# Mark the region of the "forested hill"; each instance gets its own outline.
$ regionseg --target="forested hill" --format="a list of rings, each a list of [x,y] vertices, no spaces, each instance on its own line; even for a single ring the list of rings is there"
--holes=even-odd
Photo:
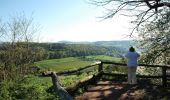
[[[107,41],[89,42],[77,42],[61,41],[63,42],[53,43],[33,43],[32,45],[35,47],[40,47],[48,52],[48,59],[60,58],[67,57],[83,56],[94,55],[106,55],[118,57],[122,56],[128,49],[131,44],[131,41]]]
[[[105,55],[117,57],[121,57],[123,55],[127,52],[130,45],[131,45],[131,41],[100,41],[96,42],[67,42],[49,43],[36,43],[34,42],[30,44],[32,52],[34,52],[35,55],[34,56],[35,61],[37,61],[45,59],[52,59],[68,57],[77,57],[81,56],[98,55]],[[0,50],[4,50],[4,46],[8,44],[9,43],[4,43],[0,45]],[[17,45],[21,45],[21,47],[26,43],[17,43]]]
[[[134,45],[134,42],[129,40],[126,40],[122,41],[98,41],[93,43],[96,45],[102,46],[115,47],[119,47],[128,49],[129,47]]]
[[[117,41],[119,40],[115,41],[103,41],[89,42],[77,42],[63,41],[59,41],[58,43],[73,44],[89,44],[97,46],[110,47],[116,47],[123,48],[127,50],[128,50],[129,47],[135,45],[135,42],[131,40],[127,40],[119,41],[121,40]]]

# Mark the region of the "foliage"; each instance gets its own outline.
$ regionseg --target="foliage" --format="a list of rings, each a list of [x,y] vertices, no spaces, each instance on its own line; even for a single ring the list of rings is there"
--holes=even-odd
[[[142,54],[140,61],[140,63],[155,64],[160,64],[165,65],[169,63],[170,51],[169,52],[170,46],[170,36],[169,32],[170,28],[169,29],[170,25],[169,21],[170,19],[170,12],[168,11],[158,17],[156,20],[151,23],[147,24],[140,29],[139,37],[140,39],[138,40],[139,44],[139,46],[142,50],[143,51]],[[144,68],[144,72],[153,75],[160,75],[161,69],[162,68]]]
[[[1,90],[4,90],[2,91],[0,91],[0,99],[5,100],[3,99],[8,100],[22,99],[27,100],[44,100],[51,99],[55,100],[56,97],[56,99],[57,100],[57,97],[58,98],[56,94],[49,92],[48,91],[49,88],[52,84],[50,80],[46,81],[44,81],[45,78],[42,79],[38,77],[34,76],[30,76],[28,77],[23,80],[9,81],[5,81],[5,80],[1,82],[0,87]]]
[[[83,79],[84,78],[89,77],[87,76],[91,75],[95,73],[93,72],[89,73],[83,73],[79,75],[75,75],[63,76],[59,77],[61,85],[64,87],[75,85],[73,84],[78,81]]]
[[[7,39],[8,41],[9,42],[1,43],[0,48],[0,62],[1,66],[0,67],[1,71],[0,72],[0,77],[1,75],[0,81],[5,80],[14,80],[16,79],[12,76],[18,75],[21,79],[24,79],[25,75],[29,74],[31,71],[30,67],[31,69],[34,59],[34,53],[30,47],[29,42],[30,41],[31,41],[33,35],[36,31],[37,29],[33,23],[33,22],[32,18],[28,18],[23,14],[15,17],[11,17],[11,19],[3,24],[4,25],[0,27],[0,34],[2,34],[0,38],[2,42],[4,40],[2,39]]]
[[[40,58],[43,58],[44,52],[42,48],[34,48],[34,49],[30,46],[30,42],[32,39],[33,34],[36,32],[36,28],[32,23],[32,19],[27,19],[24,14],[20,16],[12,17],[9,22],[4,23],[4,25],[0,26],[0,32],[1,36],[0,38],[2,42],[4,38],[5,39],[9,41],[7,42],[1,43],[0,46],[0,95],[0,99],[3,100],[14,100],[18,99],[31,100],[35,100],[40,99],[38,100],[54,99],[55,95],[47,93],[46,90],[49,87],[45,84],[42,84],[42,82],[34,83],[34,80],[32,80],[28,77],[35,71],[31,68],[33,68],[33,62],[36,60],[40,60]]]
[[[82,44],[84,43],[70,43],[72,42],[68,43],[32,43],[31,46],[34,47],[40,47],[44,49],[46,50],[44,51],[48,52],[45,57],[49,59],[53,59],[69,57],[85,56],[92,55],[106,55],[119,57],[123,55],[126,51],[126,49],[122,49],[122,48],[126,48],[128,47],[119,47],[123,45],[124,46],[123,44],[125,44],[126,43],[122,42],[110,41],[112,42],[107,43],[109,42],[102,42],[86,43]],[[129,42],[127,43],[126,44],[130,44]],[[119,42],[119,46],[117,45],[116,44],[118,44]],[[115,46],[114,45],[115,42]]]
[[[0,91],[0,99],[5,100],[21,99],[28,100],[59,100],[59,99],[58,95],[54,92],[52,85],[51,78],[49,77],[42,77],[32,76],[28,76],[28,77],[21,81],[22,80],[10,81],[2,81],[0,84],[0,89],[4,91]],[[61,85],[64,87],[74,85],[74,83],[90,75],[95,74],[93,73],[83,73],[79,75],[75,75],[63,76],[59,77]]]
[[[170,12],[168,12],[162,15],[156,20],[152,23],[151,24],[147,24],[142,28],[140,30],[140,35],[139,33],[140,41],[139,39],[140,45],[140,46],[143,50],[143,54],[142,58],[143,62],[147,63],[156,64],[167,64],[168,62],[166,61],[169,56],[170,52],[169,53],[170,45],[170,36],[169,32],[170,28],[169,29],[170,25],[169,21],[170,19]]]
[[[111,73],[125,74],[127,74],[128,68],[127,70],[127,66],[123,66],[113,65],[108,64],[110,65],[105,64],[107,65],[104,65],[104,72]]]

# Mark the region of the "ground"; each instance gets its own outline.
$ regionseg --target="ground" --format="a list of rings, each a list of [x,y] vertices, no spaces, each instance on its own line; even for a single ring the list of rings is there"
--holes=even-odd
[[[148,81],[144,80],[140,80],[137,85],[130,85],[125,81],[121,82],[113,81],[102,81],[96,82],[98,83],[89,87],[88,88],[86,92],[79,96],[77,96],[76,95],[75,100],[161,100],[170,100],[170,89],[165,87],[148,84]]]

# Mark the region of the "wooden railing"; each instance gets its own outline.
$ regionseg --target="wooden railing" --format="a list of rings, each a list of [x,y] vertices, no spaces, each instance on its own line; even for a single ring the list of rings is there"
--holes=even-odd
[[[81,67],[75,70],[71,70],[59,72],[44,72],[43,71],[42,76],[47,77],[51,77],[52,79],[53,84],[55,92],[57,92],[62,100],[70,100],[74,99],[69,95],[73,95],[78,88],[89,85],[94,83],[104,75],[119,76],[127,76],[127,74],[120,74],[112,73],[108,73],[103,70],[104,64],[111,64],[117,66],[127,66],[126,64],[122,63],[118,63],[106,61],[103,61],[93,64],[87,66]],[[73,86],[65,87],[66,88],[61,87],[60,82],[59,84],[58,76],[64,75],[79,74],[80,74],[80,72],[86,69],[94,67],[95,66],[99,67],[98,68],[97,74],[92,75],[87,77],[82,80],[77,81]],[[137,65],[140,67],[148,67],[157,68],[157,67],[161,68],[162,71],[161,72],[162,74],[158,76],[144,75],[137,75],[137,77],[144,78],[161,78],[162,80],[162,86],[166,87],[167,85],[167,79],[168,77],[169,79],[170,75],[167,75],[167,70],[169,70],[170,68],[170,66],[164,65],[152,65],[142,64]]]
[[[159,68],[157,67],[161,68],[162,71],[161,72],[162,74],[158,76],[159,75],[155,76],[157,75],[152,76],[154,75],[137,75],[137,77],[144,78],[162,78],[162,86],[166,87],[167,85],[167,79],[168,77],[169,79],[170,75],[167,74],[167,71],[170,70],[170,66],[166,65],[153,65],[143,64],[139,64],[138,67],[145,67],[150,68],[148,67],[155,68]],[[104,61],[100,63],[107,64],[111,64],[121,66],[127,66],[127,64],[119,63]],[[103,75],[114,75],[123,76],[127,76],[127,74],[115,74],[103,73]],[[100,67],[100,70],[103,70],[103,65],[101,69]]]
[[[55,73],[59,76],[64,75],[66,75],[79,74],[80,72],[81,71],[92,67],[97,66],[101,64],[101,62],[99,62],[89,65],[78,68],[79,69],[69,70],[57,72]],[[51,72],[44,72],[43,71],[42,76],[46,76],[45,77],[51,76]]]

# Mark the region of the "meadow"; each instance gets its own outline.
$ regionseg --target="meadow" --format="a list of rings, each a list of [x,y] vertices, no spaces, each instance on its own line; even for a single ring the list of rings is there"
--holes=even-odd
[[[94,55],[96,56],[86,56],[85,59],[98,60],[102,61],[106,61],[119,62],[123,59],[122,58],[109,56],[103,55],[96,55],[98,56]]]
[[[49,71],[54,71],[56,72],[61,71],[70,70],[85,66],[92,64],[99,60],[105,60],[118,62],[121,61],[121,58],[119,58],[108,56],[102,55],[99,55],[95,56],[85,56],[85,59],[83,56],[83,60],[81,57],[70,57],[58,59],[43,60],[41,61],[35,62],[35,65],[39,67],[40,68],[40,72]],[[59,78],[60,80],[60,84],[61,82],[62,86],[68,86],[72,84],[78,80],[80,80],[84,78],[85,77],[89,76],[89,74],[95,74],[92,72],[88,73],[83,73],[79,75],[60,76]],[[48,86],[52,86],[51,79],[50,77],[38,77],[40,78],[35,77],[33,78],[32,79],[31,77],[30,82],[31,80],[42,84],[48,84]],[[89,70],[95,70],[93,69],[95,68],[91,69]]]
[[[69,58],[54,59],[49,60],[45,60],[37,62],[35,62],[35,65],[39,67],[41,71],[54,71],[56,72],[61,71],[74,69],[84,66],[94,63],[94,61],[82,61],[81,59],[74,57],[67,57]]]
[[[104,60],[117,62],[121,61],[121,58],[114,57],[102,55],[98,55],[96,56],[86,56],[82,59],[81,57],[70,57],[58,59],[54,59],[46,60],[35,62],[35,65],[39,67],[41,71],[57,71],[55,72],[61,71],[74,69],[85,66],[92,64],[99,60]]]

